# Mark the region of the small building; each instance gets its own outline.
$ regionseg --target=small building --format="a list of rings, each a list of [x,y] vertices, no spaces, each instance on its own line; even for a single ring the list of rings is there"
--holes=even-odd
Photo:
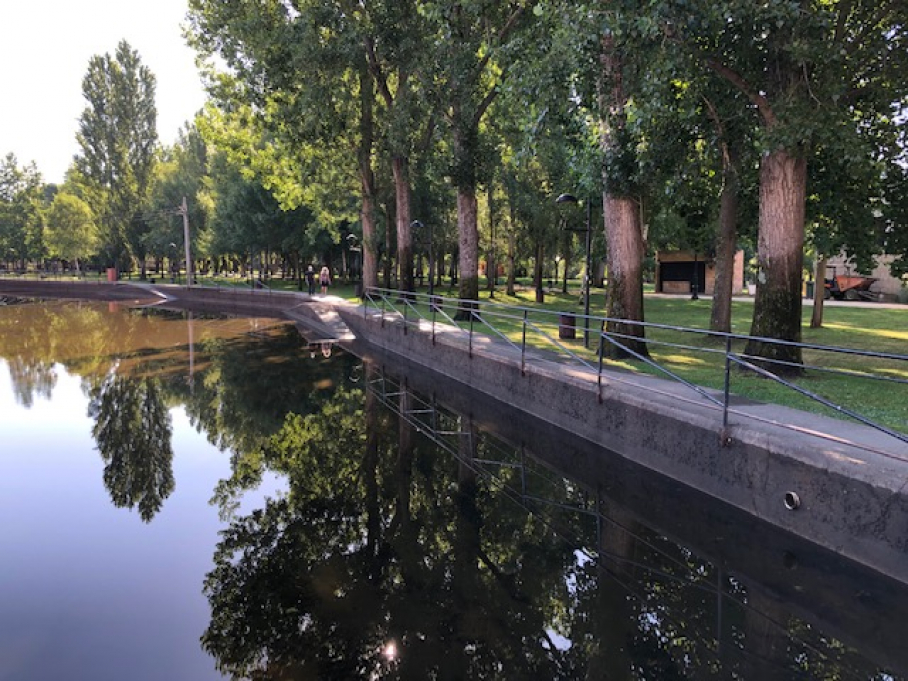
[[[682,294],[691,294],[696,280],[698,293],[711,295],[715,288],[715,262],[713,258],[687,251],[657,251],[656,259],[655,291],[659,293]],[[744,253],[739,249],[735,254],[733,273],[733,295],[744,291]]]

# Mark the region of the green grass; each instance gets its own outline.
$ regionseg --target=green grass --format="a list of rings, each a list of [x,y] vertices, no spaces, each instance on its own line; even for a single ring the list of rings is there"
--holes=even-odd
[[[908,362],[804,349],[802,357],[805,365],[854,373],[844,376],[810,368],[793,383],[824,398],[892,429],[908,433],[908,385],[856,375],[862,373],[908,380]],[[825,306],[823,328],[809,329],[811,307],[804,306],[803,343],[846,348],[902,355],[908,354],[908,306],[897,309],[843,306]],[[690,346],[696,349],[678,349],[652,343],[650,350],[652,359],[689,382],[721,390],[724,382],[724,354],[707,350],[724,350],[724,341],[707,335],[651,328],[647,330],[647,339]],[[533,289],[520,289],[515,297],[497,291],[493,302],[528,308],[527,319],[539,327],[539,332],[528,331],[527,344],[538,349],[558,350],[553,338],[591,362],[597,362],[598,323],[592,322],[591,351],[583,348],[583,321],[577,318],[576,340],[558,340],[558,315],[542,313],[583,313],[576,287],[571,294],[547,293],[543,304],[536,303]],[[746,371],[732,370],[731,375],[731,392],[752,399],[839,417],[849,418],[781,384]],[[645,318],[649,323],[708,330],[711,301],[706,299],[695,301],[682,297],[645,296]],[[510,312],[511,318],[498,317],[487,305],[483,317],[519,346],[522,341],[523,327],[521,315]],[[733,301],[733,332],[742,335],[749,333],[753,302],[742,299]],[[608,367],[659,375],[659,371],[642,362],[625,360],[608,362]],[[603,315],[605,301],[603,291],[594,289],[590,307],[592,315]],[[445,296],[456,296],[456,290],[443,289],[435,292]],[[733,351],[742,352],[744,344],[742,340],[733,344]],[[480,333],[491,333],[487,328],[477,324],[474,329]],[[480,291],[480,301],[488,301],[488,291]],[[428,316],[429,310],[423,305],[422,314]]]

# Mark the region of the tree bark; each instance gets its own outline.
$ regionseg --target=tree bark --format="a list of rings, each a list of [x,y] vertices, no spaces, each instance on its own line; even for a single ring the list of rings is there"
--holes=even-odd
[[[360,73],[360,139],[357,151],[357,157],[361,189],[361,208],[360,212],[363,233],[362,246],[362,268],[363,284],[366,289],[378,287],[378,271],[377,262],[378,244],[376,240],[375,219],[375,184],[372,163],[372,151],[374,135],[373,114],[374,91],[372,79],[365,70]]]
[[[642,276],[644,249],[637,204],[632,198],[612,196],[606,193],[604,200],[605,232],[609,246],[607,254],[608,273],[607,302],[607,316],[614,320],[642,321],[644,317]],[[625,348],[648,357],[648,350],[643,339],[645,335],[643,326],[622,321],[609,321],[606,328],[609,333],[620,334],[632,337],[617,339]],[[614,358],[625,357],[629,354],[623,349],[609,343],[605,350],[607,355]]]
[[[544,255],[544,249],[541,242],[537,241],[535,249],[535,254],[534,273],[533,280],[535,292],[535,303],[544,303],[543,277]]]
[[[642,278],[644,246],[638,203],[631,197],[620,195],[610,186],[607,169],[603,168],[604,189],[603,206],[606,239],[608,244],[607,261],[609,283],[606,295],[607,316],[613,319],[643,322],[643,287]],[[620,152],[620,131],[625,127],[627,98],[623,88],[623,73],[621,56],[615,45],[614,34],[607,33],[602,37],[600,61],[602,68],[602,80],[599,85],[599,104],[602,117],[601,148],[607,158]],[[616,339],[624,348],[608,343],[604,353],[611,357],[618,358],[627,356],[629,350],[648,357],[643,326],[622,321],[609,321],[606,328],[607,332],[631,337]]]
[[[458,210],[459,276],[459,298],[465,301],[478,301],[479,286],[478,271],[478,255],[477,200],[475,192],[475,186],[458,186],[457,202]]]
[[[770,360],[764,364],[776,373],[794,375],[801,373],[802,355],[799,347],[763,342],[757,338],[767,338],[796,342],[801,342],[801,320],[802,304],[801,293],[803,256],[807,161],[782,148],[763,156],[760,172],[760,191],[757,286],[751,333],[754,338],[746,345],[746,354]]]
[[[823,323],[823,319],[825,295],[825,275],[827,264],[827,259],[825,255],[818,255],[815,264],[814,280],[813,307],[810,325],[810,328],[821,328]]]
[[[392,171],[395,187],[398,262],[400,289],[409,292],[414,292],[412,237],[410,225],[410,206],[411,192],[407,158],[398,156],[392,160]]]
[[[490,298],[494,298],[494,293],[496,288],[497,272],[495,233],[496,219],[496,206],[494,194],[494,183],[491,179],[488,183],[488,200],[489,222],[490,236],[486,271],[487,283],[487,287],[490,293]]]
[[[734,283],[734,267],[737,233],[737,219],[739,200],[738,192],[739,186],[736,169],[727,164],[724,170],[724,181],[720,198],[719,230],[717,236],[715,265],[716,273],[711,311],[710,330],[729,334],[731,330],[731,305]]]

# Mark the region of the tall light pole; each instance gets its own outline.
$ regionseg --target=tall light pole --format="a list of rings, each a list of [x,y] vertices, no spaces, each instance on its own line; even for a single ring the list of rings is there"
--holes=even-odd
[[[193,282],[192,271],[191,249],[189,228],[188,209],[186,197],[184,195],[180,206],[176,212],[181,215],[183,220],[184,236],[184,245],[186,264],[186,276],[187,286],[191,286]]]
[[[584,347],[589,349],[590,307],[591,263],[591,228],[592,200],[588,198],[586,202],[587,209],[585,230],[578,230],[567,228],[570,231],[585,231],[585,274],[582,287],[584,300]],[[568,193],[563,193],[557,197],[556,203],[580,203],[578,198]]]

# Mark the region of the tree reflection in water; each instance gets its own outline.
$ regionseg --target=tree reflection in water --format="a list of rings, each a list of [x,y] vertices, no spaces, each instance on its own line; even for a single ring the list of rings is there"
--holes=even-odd
[[[468,461],[487,455],[479,438],[465,437],[460,448],[467,464],[441,456],[402,418],[394,429],[391,416],[359,391],[341,388],[319,414],[289,415],[282,430],[269,441],[262,453],[267,466],[288,476],[289,493],[247,516],[234,519],[218,547],[205,587],[212,609],[212,622],[203,637],[203,645],[216,659],[220,670],[236,678],[268,679],[429,678],[447,679],[540,678],[583,678],[588,648],[560,649],[552,625],[570,618],[570,601],[584,592],[576,581],[584,573],[571,546],[551,539],[548,527],[477,478]]]
[[[164,501],[174,490],[172,435],[171,420],[158,379],[124,377],[111,373],[90,391],[89,416],[96,420],[92,433],[104,463],[103,480],[115,507],[137,509],[142,520],[148,523],[161,508]]]
[[[219,544],[204,589],[211,606],[211,621],[201,640],[222,673],[238,679],[643,679],[888,678],[857,652],[764,603],[765,587],[741,582],[640,522],[636,513],[605,496],[586,501],[581,486],[538,465],[534,471],[521,463],[522,452],[503,455],[500,444],[476,429],[468,415],[449,413],[437,430],[454,441],[446,448],[421,436],[412,415],[423,410],[404,386],[390,393],[396,412],[388,411],[372,392],[341,385],[317,412],[288,415],[282,428],[254,455],[258,466],[286,475],[288,491],[248,515],[233,517]],[[229,484],[237,494],[244,485],[242,456]],[[374,371],[367,365],[366,385],[374,385]]]

